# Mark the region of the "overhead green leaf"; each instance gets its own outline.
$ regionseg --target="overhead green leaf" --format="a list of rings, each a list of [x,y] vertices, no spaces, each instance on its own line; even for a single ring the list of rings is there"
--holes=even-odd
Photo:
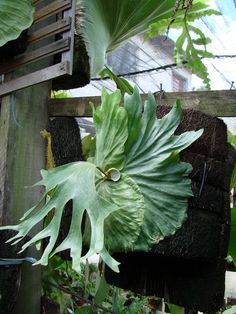
[[[31,0],[1,0],[0,3],[0,47],[9,41],[18,38],[22,31],[30,27],[33,21],[34,8]]]
[[[86,46],[90,60],[90,64],[91,74],[93,75],[101,71],[104,65],[106,53],[113,50],[129,38],[139,33],[147,30],[150,24],[156,21],[170,17],[172,14],[175,0],[139,0],[138,2],[134,0],[115,0],[111,1],[103,0],[77,0],[78,8],[80,11],[80,24],[81,30]]]
[[[151,244],[159,241],[161,239],[174,233],[182,224],[186,217],[187,200],[192,194],[190,186],[190,181],[187,177],[191,170],[191,165],[179,162],[179,152],[183,150],[201,136],[203,130],[188,132],[178,136],[173,135],[181,120],[181,111],[180,102],[178,101],[169,114],[161,119],[157,119],[156,114],[156,105],[154,97],[150,94],[146,103],[145,103],[143,115],[140,114],[141,100],[138,104],[137,99],[138,90],[131,96],[126,95],[125,107],[128,113],[128,121],[135,121],[136,125],[143,124],[135,131],[130,122],[129,134],[132,133],[133,143],[129,143],[129,150],[126,151],[126,159],[124,168],[124,172],[134,180],[141,190],[144,197],[145,205],[144,220],[139,238],[136,244],[136,249],[148,250]],[[131,108],[132,104],[137,108]]]

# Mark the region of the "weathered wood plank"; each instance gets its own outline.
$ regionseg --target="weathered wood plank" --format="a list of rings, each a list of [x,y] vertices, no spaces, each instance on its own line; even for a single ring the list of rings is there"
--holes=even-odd
[[[19,218],[41,198],[44,191],[42,187],[34,189],[26,188],[36,182],[40,179],[40,169],[45,168],[45,142],[39,133],[42,129],[46,128],[48,120],[48,98],[50,94],[51,86],[50,82],[46,82],[14,93],[6,97],[1,98],[2,102],[0,112],[0,223],[6,225],[19,223]],[[35,314],[40,314],[41,290],[41,268],[28,265],[24,265],[21,269],[21,280],[17,286],[17,282],[8,285],[7,276],[0,279],[0,314],[22,314],[26,313]],[[12,78],[23,76],[31,71],[37,71],[39,67],[44,68],[52,65],[52,61],[47,58],[36,64],[21,68],[15,73],[11,74]],[[15,303],[12,296],[18,294],[16,290],[20,283],[20,287],[14,310],[10,312],[2,307],[3,301],[3,296],[1,289],[8,287],[8,293],[4,301]],[[32,256],[39,259],[40,251],[35,251],[35,247],[31,247],[26,252],[27,256]],[[40,223],[30,236],[40,231],[41,225]],[[5,76],[5,83],[8,83],[9,75]],[[45,44],[49,44],[52,38],[46,40]],[[15,252],[13,247],[9,245],[9,250]],[[44,1],[44,3],[51,3],[51,0]],[[47,26],[44,21],[42,27]],[[39,44],[36,48],[40,48]]]
[[[207,91],[199,92],[169,93],[164,93],[161,99],[161,104],[173,105],[178,97],[182,103],[182,108],[187,109],[191,109],[198,110],[210,115],[224,117],[236,117],[236,90],[222,90],[220,91]],[[81,97],[77,98],[57,99],[50,99],[49,104],[49,116],[81,116],[88,117],[92,116],[92,110],[90,105],[90,101],[96,106],[100,104],[100,97]],[[157,103],[160,103],[160,95],[156,94],[155,96]],[[142,95],[143,100],[147,98],[147,95]]]
[[[52,66],[48,67],[45,69],[39,70],[29,74],[27,74],[19,78],[3,84],[1,85],[0,83],[0,95],[6,95],[14,91],[20,90],[20,89],[43,82],[51,80],[54,78],[59,77],[66,74],[70,74],[70,62],[66,61],[68,62],[62,62]]]
[[[20,66],[34,62],[50,56],[70,49],[70,38],[65,38],[67,39],[62,39],[45,46],[39,48],[31,52],[27,52],[21,55],[17,56],[13,62],[7,64],[6,66],[3,62],[3,64],[0,64],[0,73],[4,73],[5,74],[20,67]]]
[[[31,185],[40,180],[40,170],[45,167],[45,143],[39,132],[47,126],[47,101],[49,94],[49,83],[44,83],[19,92],[16,92],[10,96],[3,98],[2,102],[0,118],[0,183],[1,205],[0,210],[1,224],[6,225],[19,223],[19,218],[41,198],[43,192],[42,188],[32,190],[26,187]],[[25,265],[22,269],[21,285],[14,314],[21,314],[23,313],[40,314],[40,305],[41,289],[40,285],[41,279],[41,272],[40,267],[33,267],[30,265]],[[27,256],[33,256],[38,258],[39,253],[34,248],[30,248],[27,252]],[[0,288],[3,288],[6,283],[0,282]],[[0,313],[6,313],[0,306]]]
[[[61,61],[71,60],[70,65],[69,74],[72,75],[73,69],[74,48],[74,41],[75,23],[75,13],[76,1],[72,1],[71,6],[72,15],[70,11],[71,10],[65,10],[64,13],[64,17],[66,18],[71,17],[71,26],[69,30],[68,28],[68,31],[63,33],[63,38],[70,38],[71,40],[70,45],[70,49],[64,52],[63,52]]]
[[[165,93],[163,96],[163,104],[173,105],[178,97],[181,100],[183,108],[190,109],[195,109],[214,116],[228,117],[232,117],[236,116],[236,90],[219,90],[217,91],[199,91],[180,93]],[[156,98],[158,101],[159,96],[157,94]]]
[[[29,35],[27,39],[28,43],[30,43],[38,41],[49,37],[57,34],[61,32],[64,32],[69,30],[71,25],[71,21],[70,17],[66,17],[68,18],[61,19],[56,22],[36,31]]]
[[[34,23],[36,23],[45,19],[56,14],[65,10],[71,7],[71,1],[73,0],[54,0],[53,2],[44,7],[40,10],[36,11],[34,15]]]
[[[71,116],[78,117],[76,116],[87,117],[91,117],[92,115],[92,108],[90,104],[90,102],[94,104],[94,106],[98,106],[100,103],[100,97],[88,97],[72,98],[50,99],[49,102],[49,115],[53,117],[56,116]]]

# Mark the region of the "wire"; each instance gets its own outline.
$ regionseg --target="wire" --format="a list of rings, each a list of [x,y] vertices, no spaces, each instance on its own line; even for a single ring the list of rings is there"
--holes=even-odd
[[[213,68],[218,72],[222,79],[226,82],[231,86],[232,85],[232,81],[228,80],[224,74],[213,64],[212,63]]]
[[[137,71],[133,71],[125,73],[119,74],[116,76],[120,77],[124,77],[136,75],[147,73],[155,71],[165,70],[179,66],[177,63],[171,63],[173,64],[169,64],[152,68]],[[236,58],[236,55],[215,55],[209,58],[207,59],[213,59],[232,58]],[[111,79],[107,76],[103,78],[92,78],[91,81],[99,81]],[[181,63],[182,65],[187,64],[187,61],[184,61]],[[200,59],[205,59],[206,57],[202,58]]]

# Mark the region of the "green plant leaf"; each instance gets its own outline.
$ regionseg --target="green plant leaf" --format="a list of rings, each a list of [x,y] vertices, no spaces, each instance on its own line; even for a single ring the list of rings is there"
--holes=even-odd
[[[170,314],[184,314],[185,312],[184,308],[180,306],[172,304],[169,304],[168,302],[168,307],[170,311]]]
[[[233,306],[226,310],[221,313],[223,314],[235,314],[236,312],[236,305],[233,305]]]
[[[90,306],[83,306],[77,309],[76,308],[75,314],[94,314],[95,312],[95,308],[89,305]]]
[[[22,31],[30,27],[33,21],[34,8],[32,4],[31,0],[1,0],[0,3],[0,47],[9,41],[13,40],[19,37]]]
[[[236,207],[235,207],[231,209],[231,228],[230,239],[228,253],[232,258],[235,265],[236,267]]]
[[[141,102],[138,104],[137,99],[137,95],[126,96],[125,107],[129,115],[128,121],[135,119],[142,123],[142,128],[137,128],[136,134],[130,123],[129,135],[132,131],[133,143],[129,145],[130,149],[126,151],[126,159],[124,168],[124,172],[133,179],[140,189],[144,197],[145,207],[144,216],[144,220],[139,238],[135,245],[135,249],[148,250],[151,244],[156,242],[165,237],[175,233],[181,226],[186,217],[187,200],[192,194],[190,186],[190,181],[187,177],[191,170],[191,166],[185,163],[179,162],[179,152],[187,147],[201,136],[203,130],[188,132],[178,136],[173,135],[181,120],[181,111],[180,102],[178,101],[169,114],[161,119],[157,119],[156,114],[156,103],[154,98],[150,93],[146,103],[145,103],[143,115],[136,116],[136,112],[140,112]],[[137,107],[131,109],[132,104]]]
[[[90,157],[92,157],[91,154],[92,154],[94,158],[94,156],[95,151],[94,153],[92,150],[93,145],[94,147],[94,138],[89,134],[90,135],[86,135],[81,141],[82,141],[82,150],[84,159],[86,160]]]
[[[111,168],[121,169],[124,159],[124,144],[126,141],[128,136],[127,127],[127,115],[125,110],[123,107],[119,107],[121,100],[121,92],[118,90],[111,94],[108,94],[104,88],[102,94],[102,101],[101,106],[94,110],[93,116],[94,120],[94,124],[96,131],[96,153],[94,163],[99,167],[105,172]]]
[[[122,94],[126,93],[131,94],[133,94],[134,90],[134,89],[130,84],[128,81],[121,77],[119,77],[114,73],[107,67],[106,67],[98,74],[102,77],[100,78],[105,78],[103,77],[107,76],[116,83],[117,88],[122,92]]]
[[[82,35],[84,39],[90,60],[90,64],[91,74],[93,75],[101,71],[104,65],[106,53],[113,50],[129,38],[139,33],[147,30],[150,24],[161,19],[167,18],[171,16],[175,2],[175,0],[139,0],[138,2],[134,0],[115,0],[111,1],[103,0],[77,0],[78,8],[80,10],[81,28]]]
[[[235,164],[233,172],[231,176],[230,187],[230,189],[236,188],[236,166]]]
[[[202,79],[208,89],[210,89],[210,84],[209,75],[207,69],[202,60],[202,58],[210,58],[214,55],[207,51],[206,47],[211,41],[211,39],[205,36],[205,34],[198,28],[193,25],[193,22],[205,16],[214,15],[222,15],[218,11],[210,9],[206,1],[200,0],[195,0],[186,15],[185,9],[178,9],[175,15],[175,18],[171,17],[161,21],[157,21],[150,26],[150,30],[146,37],[153,37],[159,34],[164,34],[169,27],[183,30],[176,41],[174,52],[175,61],[178,65],[182,65],[182,62],[186,61],[185,66],[189,68],[197,75]],[[198,46],[203,46],[205,49],[198,49]]]
[[[99,185],[99,182],[97,185],[99,195],[106,199],[111,203],[115,205],[120,209],[110,214],[105,221],[104,230],[105,235],[110,235],[105,238],[105,245],[109,252],[125,252],[133,250],[134,244],[136,242],[140,232],[143,221],[144,213],[144,201],[143,196],[137,184],[129,177],[122,174],[121,178],[118,182],[106,181]]]
[[[102,276],[100,278],[99,286],[94,297],[94,299],[93,301],[98,304],[101,304],[105,299],[108,296],[110,285],[106,282],[104,274],[102,274]]]
[[[228,141],[236,150],[236,135],[234,135],[228,130],[227,129]]]
[[[181,110],[179,100],[169,114],[161,119],[157,119],[155,98],[150,94],[145,104],[143,114],[141,98],[136,88],[133,95],[126,95],[124,102],[124,107],[120,107],[121,95],[120,90],[109,95],[104,89],[102,96],[102,104],[94,112],[94,119],[96,131],[96,145],[94,158],[89,158],[92,162],[75,162],[46,171],[41,170],[42,180],[36,184],[45,186],[45,194],[37,205],[28,210],[22,218],[19,225],[0,227],[0,231],[9,228],[18,232],[9,242],[17,243],[30,232],[32,228],[50,213],[55,212],[47,226],[24,245],[21,250],[26,249],[29,245],[37,243],[45,238],[49,239],[48,243],[38,264],[47,265],[49,257],[60,251],[69,249],[72,260],[72,268],[79,272],[81,263],[95,253],[100,253],[102,259],[113,271],[118,271],[118,262],[113,259],[110,254],[117,252],[137,250],[148,250],[155,243],[164,237],[173,234],[182,224],[186,216],[187,198],[192,195],[190,187],[190,181],[187,177],[192,167],[188,164],[179,162],[179,152],[188,146],[202,134],[202,130],[195,132],[187,132],[176,137],[174,133],[181,120]],[[68,201],[72,201],[73,205],[71,222],[68,234],[61,244],[55,248],[60,226],[63,210]],[[87,216],[85,230],[83,236],[81,228],[84,212]],[[82,243],[88,247],[88,252],[81,257]],[[51,195],[48,202],[43,204],[47,195]]]
[[[65,90],[59,90],[57,91],[52,91],[51,94],[51,98],[61,99],[62,98],[70,98],[70,96],[69,96],[67,91]]]
[[[228,129],[227,132],[228,141],[234,148],[236,151],[236,135],[233,135]],[[236,164],[233,171],[233,172],[231,176],[230,189],[236,188]]]
[[[118,209],[115,205],[110,203],[97,194],[95,186],[95,173],[99,174],[95,165],[85,162],[75,162],[52,169],[48,171],[42,171],[43,180],[36,185],[44,185],[46,189],[46,193],[52,192],[50,200],[40,209],[32,215],[32,210],[24,215],[23,220],[19,225],[13,226],[1,227],[1,229],[12,229],[19,232],[12,238],[8,241],[15,243],[19,241],[39,222],[52,210],[55,209],[55,213],[49,225],[33,237],[33,238],[21,247],[23,251],[30,245],[45,238],[49,237],[49,242],[41,258],[36,264],[47,265],[49,256],[66,249],[70,249],[70,254],[73,260],[72,265],[73,269],[80,271],[80,262],[92,255],[100,252],[103,256],[104,248],[104,221],[109,214]],[[69,200],[73,200],[73,210],[70,229],[68,234],[64,241],[55,249],[54,247],[58,236],[63,209]],[[85,209],[89,218],[91,226],[91,238],[89,251],[85,256],[81,258],[82,244],[82,240],[81,227],[82,219]],[[118,263],[114,263],[114,260],[105,252],[106,259],[109,264],[114,266],[113,269],[117,271]]]

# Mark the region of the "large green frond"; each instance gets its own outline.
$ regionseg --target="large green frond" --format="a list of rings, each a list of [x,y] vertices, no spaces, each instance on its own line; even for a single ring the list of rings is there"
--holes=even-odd
[[[22,250],[24,250],[31,245],[49,237],[49,241],[40,260],[36,264],[48,265],[48,258],[54,254],[63,250],[70,249],[70,254],[73,261],[73,268],[78,271],[80,270],[80,263],[91,255],[104,252],[104,221],[113,211],[117,210],[117,206],[104,199],[97,193],[95,185],[95,175],[99,175],[95,165],[87,162],[75,162],[47,171],[42,171],[43,180],[36,185],[44,185],[47,193],[51,192],[50,200],[42,207],[34,211],[28,211],[19,225],[13,226],[1,227],[1,230],[6,229],[12,229],[19,232],[9,241],[16,243],[26,236],[34,226],[47,216],[50,211],[55,212],[51,221],[46,227],[25,244],[23,245]],[[56,248],[55,247],[59,232],[62,214],[65,206],[71,199],[73,203],[73,210],[71,224],[69,232],[64,241]],[[82,234],[81,227],[82,219],[85,209],[91,225],[91,235],[89,252],[81,259],[82,245]],[[118,262],[115,264],[111,256],[107,252],[106,257],[108,265],[116,265],[113,270],[117,271]]]
[[[126,96],[125,107],[129,114],[128,119],[129,129],[129,133],[132,131],[133,143],[129,145],[129,150],[126,151],[126,160],[124,168],[124,172],[134,180],[139,187],[144,197],[145,205],[144,220],[139,238],[136,244],[136,249],[148,250],[151,244],[159,240],[176,232],[181,226],[186,217],[187,200],[192,194],[190,186],[190,181],[187,177],[191,170],[191,165],[179,162],[179,152],[183,150],[201,136],[202,130],[195,132],[188,132],[175,137],[174,132],[180,123],[181,117],[181,111],[180,102],[178,101],[169,114],[161,119],[157,119],[156,114],[156,105],[154,97],[150,94],[145,105],[142,117],[140,113],[141,102],[137,102],[137,93],[131,96]],[[132,127],[132,120],[138,125],[143,124],[135,131]]]
[[[94,117],[96,132],[95,156],[89,160],[93,162],[75,162],[46,171],[42,170],[42,181],[36,184],[45,186],[45,194],[38,204],[27,211],[21,220],[20,225],[1,227],[0,230],[12,229],[18,232],[9,242],[17,243],[30,232],[32,228],[46,217],[52,211],[54,214],[49,224],[45,227],[22,247],[23,251],[30,245],[48,238],[48,243],[38,264],[47,265],[49,257],[60,251],[69,249],[72,259],[73,268],[79,272],[81,262],[95,253],[99,253],[105,263],[115,271],[118,271],[118,262],[113,259],[110,254],[117,252],[125,252],[135,250],[148,250],[155,243],[166,236],[173,234],[182,224],[186,216],[187,198],[192,195],[190,187],[190,181],[187,177],[191,169],[189,164],[179,162],[179,152],[188,146],[200,136],[203,131],[193,132],[187,132],[176,137],[174,133],[181,120],[181,110],[179,100],[170,113],[161,119],[157,119],[155,98],[150,94],[142,112],[141,98],[136,88],[132,95],[126,95],[124,102],[124,107],[120,107],[121,95],[119,91],[109,94],[103,90],[101,106],[94,110]],[[69,200],[73,203],[71,224],[67,235],[63,242],[56,247],[63,211]],[[86,224],[84,232],[82,228],[82,218],[86,212]],[[88,248],[88,252],[81,257],[83,244]],[[50,194],[49,200],[44,205],[42,201]]]
[[[102,92],[101,105],[93,112],[94,123],[96,131],[96,151],[94,163],[104,171],[114,168],[121,169],[124,159],[124,144],[126,141],[128,136],[127,127],[127,116],[126,112],[124,108],[119,106],[121,101],[121,94],[119,90],[116,90],[113,94],[108,94],[104,88]]]
[[[0,47],[9,41],[18,38],[22,31],[30,27],[33,21],[34,8],[31,0],[1,0],[0,3]]]
[[[129,177],[123,174],[121,178],[118,182],[108,181],[105,182],[98,187],[98,192],[101,196],[117,206],[118,210],[112,213],[105,221],[104,229],[105,239],[105,245],[109,252],[123,252],[132,251],[139,235],[143,221],[144,213],[144,201],[143,196],[137,184]]]
[[[105,60],[106,53],[113,50],[129,38],[139,33],[147,30],[150,24],[160,19],[168,18],[172,13],[175,0],[114,0],[110,1],[104,0],[77,0],[78,8],[80,11],[81,30],[90,59],[90,64],[91,74],[93,75],[97,73],[103,68]]]

